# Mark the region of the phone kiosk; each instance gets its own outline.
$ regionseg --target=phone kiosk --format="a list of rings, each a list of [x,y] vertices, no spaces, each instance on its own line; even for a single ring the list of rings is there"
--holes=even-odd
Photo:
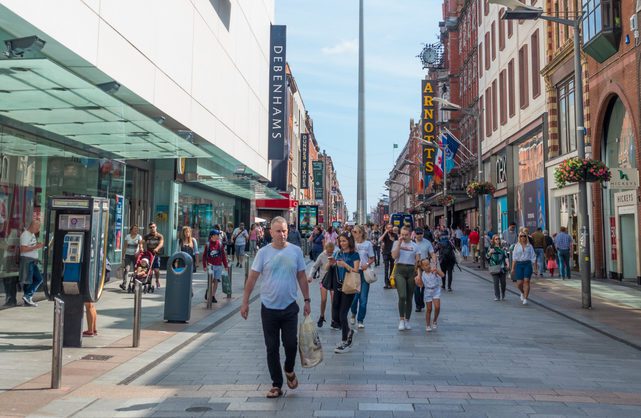
[[[48,277],[48,269],[51,269],[49,298],[59,297],[65,302],[63,347],[81,347],[85,302],[95,302],[100,298],[104,284],[106,271],[106,258],[109,216],[109,199],[99,197],[77,196],[69,197],[49,197],[46,218],[47,228],[45,242],[52,243],[51,251],[45,251],[44,270],[44,277]]]

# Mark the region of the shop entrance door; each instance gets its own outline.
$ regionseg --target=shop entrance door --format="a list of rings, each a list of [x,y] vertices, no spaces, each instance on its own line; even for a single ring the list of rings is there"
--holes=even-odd
[[[622,214],[620,217],[620,226],[622,266],[623,280],[636,280],[637,273],[636,270],[636,254],[637,252],[635,236],[636,227],[634,214]]]

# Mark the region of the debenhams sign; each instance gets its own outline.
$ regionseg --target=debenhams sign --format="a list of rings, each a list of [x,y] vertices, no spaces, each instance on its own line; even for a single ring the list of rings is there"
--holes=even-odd
[[[268,158],[274,160],[281,160],[285,159],[285,154],[286,110],[286,101],[287,84],[285,67],[286,65],[286,25],[272,25],[271,30],[269,86],[269,125]]]

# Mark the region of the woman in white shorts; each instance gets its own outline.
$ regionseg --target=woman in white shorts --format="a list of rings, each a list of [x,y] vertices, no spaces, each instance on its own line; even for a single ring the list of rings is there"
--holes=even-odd
[[[429,259],[422,259],[419,263],[418,273],[415,279],[417,286],[424,287],[424,301],[426,305],[426,331],[429,332],[437,329],[437,323],[440,311],[441,283],[441,279],[444,275],[436,263],[432,264]],[[432,305],[434,305],[434,317],[431,321]]]

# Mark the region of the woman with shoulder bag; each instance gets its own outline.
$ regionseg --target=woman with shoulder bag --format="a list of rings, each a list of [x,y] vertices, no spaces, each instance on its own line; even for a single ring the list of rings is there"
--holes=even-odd
[[[351,306],[351,317],[350,322],[353,326],[357,320],[359,329],[365,328],[364,321],[366,313],[369,289],[372,275],[369,280],[366,280],[365,274],[371,275],[374,271],[369,267],[375,263],[375,256],[372,242],[366,239],[364,227],[360,225],[355,225],[352,232],[360,261],[361,290],[355,297]]]
[[[496,233],[492,238],[490,247],[487,249],[486,258],[489,264],[488,268],[493,278],[494,287],[495,301],[505,300],[506,286],[506,274],[507,272],[505,267],[508,257],[506,252],[501,246],[500,237]]]
[[[528,232],[528,228],[522,228],[518,235],[518,242],[515,244],[512,257],[511,275],[521,293],[520,297],[523,305],[527,305],[530,291],[530,281],[533,273],[536,273],[536,254],[532,245],[529,241]]]
[[[330,261],[334,259],[334,254],[335,246],[332,242],[325,244],[325,251],[318,255],[308,278],[308,283],[311,283],[317,272],[320,272],[322,279],[320,287],[321,300],[320,305],[320,316],[317,325],[320,329],[325,321],[325,314],[327,299],[327,294],[329,289],[331,301],[333,303],[334,295],[334,291],[332,287],[333,283],[336,279],[331,276],[336,274],[336,267],[330,265]],[[332,329],[339,329],[339,322],[337,318],[332,317],[331,325]]]
[[[354,273],[359,274],[360,256],[355,250],[355,244],[353,238],[345,232],[338,237],[339,252],[336,255],[335,259],[330,261],[331,266],[337,266],[337,280],[332,307],[333,311],[333,317],[338,317],[340,322],[342,333],[342,341],[334,350],[335,353],[345,353],[351,350],[352,343],[354,332],[349,326],[347,315],[356,294],[349,294],[345,293],[346,289],[342,288],[348,275]]]

